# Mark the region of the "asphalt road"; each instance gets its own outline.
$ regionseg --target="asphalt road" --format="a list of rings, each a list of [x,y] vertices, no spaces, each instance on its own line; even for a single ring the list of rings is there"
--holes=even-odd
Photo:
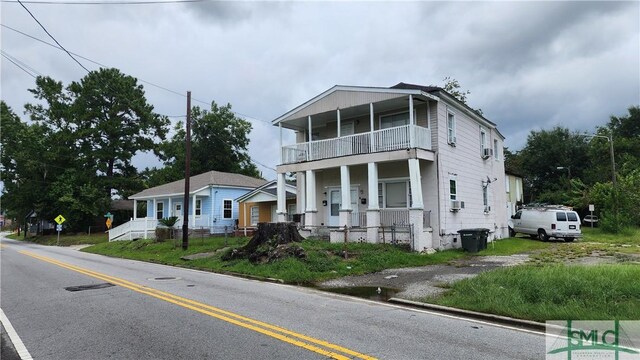
[[[308,289],[135,261],[103,257],[66,248],[48,247],[2,239],[0,250],[0,306],[34,359],[321,359],[325,358],[348,359],[538,359],[544,357],[544,337],[540,334],[407,308]],[[115,285],[70,292],[64,288],[108,283]]]

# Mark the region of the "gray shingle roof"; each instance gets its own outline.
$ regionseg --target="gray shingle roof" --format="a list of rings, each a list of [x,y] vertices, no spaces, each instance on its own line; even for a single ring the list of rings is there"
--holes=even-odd
[[[191,193],[210,185],[231,186],[236,187],[253,189],[266,183],[266,180],[250,177],[245,175],[215,171],[208,172],[190,177],[189,192]],[[184,179],[176,181],[151,188],[142,191],[129,197],[131,199],[150,197],[154,197],[172,194],[184,194]]]

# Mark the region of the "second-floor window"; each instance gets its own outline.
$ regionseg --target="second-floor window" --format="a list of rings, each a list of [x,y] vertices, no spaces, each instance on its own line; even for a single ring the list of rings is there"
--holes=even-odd
[[[405,112],[403,113],[395,114],[383,116],[380,117],[380,128],[383,129],[401,126],[409,124],[409,112]]]
[[[487,134],[485,129],[484,128],[480,128],[480,139],[481,151],[481,155],[485,154],[484,153],[484,149],[486,149],[488,145],[487,142]]]
[[[447,112],[447,135],[448,143],[451,144],[455,144],[456,142],[456,131],[455,116],[452,112]]]
[[[495,160],[499,160],[499,149],[498,140],[496,139],[494,139],[493,143],[494,151],[493,149],[494,154],[494,158]]]

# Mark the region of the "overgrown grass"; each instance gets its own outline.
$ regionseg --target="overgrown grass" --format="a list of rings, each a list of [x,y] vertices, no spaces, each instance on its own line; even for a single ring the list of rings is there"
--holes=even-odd
[[[277,278],[289,283],[300,284],[311,284],[318,281],[350,275],[357,275],[379,271],[389,268],[419,266],[444,263],[467,256],[460,250],[448,250],[429,255],[418,254],[389,245],[378,245],[361,243],[337,244],[314,240],[305,240],[301,244],[308,256],[304,259],[289,258],[265,264],[253,264],[246,260],[221,261],[222,251],[208,258],[192,260],[181,260],[182,255],[214,251],[225,247],[223,238],[212,238],[201,244],[196,239],[186,252],[170,243],[154,243],[150,241],[121,241],[96,245],[82,250],[89,252],[111,256],[183,266],[218,272],[229,272],[262,277]],[[239,246],[247,240],[229,238],[229,246]],[[347,253],[346,259],[343,250]]]
[[[475,254],[481,256],[494,256],[498,255],[502,256],[523,253],[528,253],[539,250],[548,248],[553,245],[550,243],[540,241],[536,239],[532,239],[528,238],[511,238],[503,239],[492,242],[487,245],[487,249],[481,251]]]
[[[475,278],[463,280],[452,285],[451,290],[439,298],[428,298],[424,301],[448,306],[538,321],[568,319],[582,319],[586,320],[605,319],[617,319],[636,320],[640,318],[640,265],[617,264],[613,265],[583,266],[550,265],[541,267],[523,266],[504,268],[481,274]]]
[[[89,235],[85,234],[73,235],[60,234],[59,246],[67,246],[85,244],[96,244],[108,242],[108,234],[102,233],[97,233]],[[25,239],[23,235],[12,234],[7,236],[8,238],[18,240],[24,240],[43,245],[55,245],[58,243],[57,234],[53,235],[40,235],[28,237]]]
[[[583,241],[616,244],[623,244],[640,245],[640,228],[626,228],[621,233],[615,234],[605,233],[599,228],[582,227]]]

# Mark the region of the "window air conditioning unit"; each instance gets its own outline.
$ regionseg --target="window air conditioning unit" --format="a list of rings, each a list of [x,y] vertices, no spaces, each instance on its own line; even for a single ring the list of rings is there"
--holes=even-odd
[[[464,202],[459,200],[452,200],[451,203],[451,211],[457,211],[463,208],[464,208]]]
[[[484,160],[485,159],[492,157],[490,156],[493,156],[493,149],[489,148],[484,148],[482,152],[482,156]]]

